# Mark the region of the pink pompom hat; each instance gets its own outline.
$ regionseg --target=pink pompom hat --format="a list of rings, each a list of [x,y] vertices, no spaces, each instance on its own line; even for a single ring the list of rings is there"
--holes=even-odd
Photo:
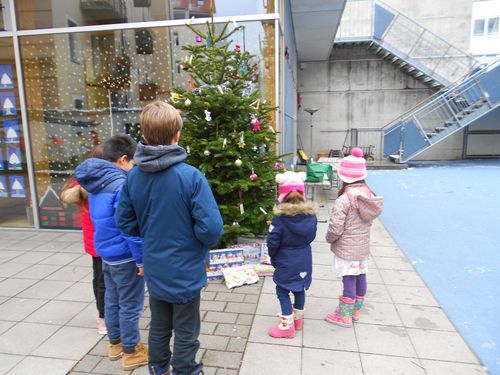
[[[352,183],[366,179],[367,174],[366,165],[366,161],[363,157],[363,152],[360,148],[356,147],[352,149],[351,154],[350,155],[341,159],[338,169],[338,175],[341,180],[346,183]]]
[[[286,195],[293,191],[297,191],[303,194],[305,189],[304,182],[306,178],[306,174],[304,172],[300,172],[286,171],[285,173],[281,173],[276,175],[276,181],[279,185],[279,195],[278,199],[281,203],[286,196]]]

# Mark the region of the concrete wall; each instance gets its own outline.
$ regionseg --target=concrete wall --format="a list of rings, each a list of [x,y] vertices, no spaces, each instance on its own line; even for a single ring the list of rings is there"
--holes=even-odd
[[[307,152],[310,152],[310,128],[311,116],[302,109],[314,106],[320,110],[313,116],[313,155],[315,159],[318,151],[342,148],[348,130],[355,128],[381,128],[431,95],[433,91],[396,67],[368,51],[365,46],[351,46],[336,50],[331,61],[302,63],[298,73],[299,89],[302,99],[302,108],[299,112],[299,121],[298,133]],[[370,140],[365,138],[363,146],[373,144],[380,139],[380,133],[369,134],[377,139]],[[350,132],[346,144],[350,145]]]

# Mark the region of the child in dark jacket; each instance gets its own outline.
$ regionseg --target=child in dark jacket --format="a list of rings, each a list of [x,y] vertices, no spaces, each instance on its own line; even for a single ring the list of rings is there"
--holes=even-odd
[[[296,330],[302,329],[303,323],[303,315],[305,300],[305,291],[309,288],[312,278],[312,260],[311,243],[315,239],[317,227],[316,206],[311,202],[305,202],[304,191],[304,183],[306,176],[304,172],[297,173],[289,171],[282,174],[278,174],[275,179],[279,184],[279,196],[278,200],[281,204],[275,206],[273,219],[268,233],[267,244],[272,264],[275,268],[273,279],[276,285],[276,292],[281,307],[280,324],[267,330],[269,335],[276,338],[294,338]],[[290,292],[294,294],[294,304],[291,303]]]
[[[207,282],[205,264],[209,247],[216,245],[223,232],[223,223],[218,207],[206,179],[200,171],[184,162],[187,155],[185,150],[178,145],[183,120],[175,108],[161,100],[145,105],[140,120],[143,139],[139,144],[134,158],[138,166],[132,170],[124,187],[116,214],[117,225],[127,234],[135,236],[141,235],[144,240],[144,262],[145,276],[150,296],[151,322],[149,334],[149,372],[155,375],[169,374],[171,364],[174,375],[186,375],[199,374],[203,367],[202,363],[197,364],[195,358],[199,348],[200,318],[200,292]],[[174,331],[175,337],[172,354],[169,344]]]
[[[127,135],[116,135],[103,142],[103,159],[93,158],[87,159],[76,168],[75,177],[80,184],[89,194],[88,198],[90,215],[95,230],[94,237],[95,252],[103,259],[103,270],[106,288],[105,297],[105,320],[110,342],[107,356],[112,360],[122,359],[122,369],[129,370],[147,364],[147,348],[140,342],[139,325],[139,319],[143,310],[144,300],[144,284],[142,260],[142,242],[140,238],[129,236],[121,232],[115,224],[114,215],[122,187],[127,177],[127,172],[134,167],[133,157],[136,147],[135,141]]]
[[[63,187],[60,194],[60,199],[65,205],[74,204],[78,206],[81,216],[84,250],[92,257],[93,275],[93,290],[96,301],[96,305],[98,312],[98,334],[107,334],[104,318],[105,311],[104,304],[105,286],[104,277],[102,270],[102,260],[96,252],[94,246],[94,228],[91,221],[88,202],[88,194],[86,190],[82,188],[73,175]],[[90,152],[90,157],[102,158],[102,147],[98,146]]]

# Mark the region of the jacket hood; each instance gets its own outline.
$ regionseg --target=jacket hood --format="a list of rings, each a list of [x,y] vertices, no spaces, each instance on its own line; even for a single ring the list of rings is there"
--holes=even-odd
[[[371,222],[380,215],[383,209],[383,204],[384,198],[381,196],[375,196],[370,198],[362,195],[357,196],[357,206],[361,219],[366,222]]]
[[[187,155],[186,151],[178,145],[160,145],[156,146],[146,145],[139,141],[134,157],[137,166],[138,165],[144,172],[157,172],[166,169],[175,164],[182,162],[186,159]]]
[[[278,216],[282,216],[287,215],[285,216],[308,215],[315,215],[317,211],[317,207],[316,203],[312,202],[303,202],[305,203],[294,204],[288,203],[284,203],[274,206],[273,210],[274,214]]]
[[[120,184],[126,179],[127,173],[126,171],[118,167],[112,163],[103,159],[95,158],[90,158],[81,163],[75,170],[75,177],[80,185],[88,192],[94,194],[99,192],[111,185]]]

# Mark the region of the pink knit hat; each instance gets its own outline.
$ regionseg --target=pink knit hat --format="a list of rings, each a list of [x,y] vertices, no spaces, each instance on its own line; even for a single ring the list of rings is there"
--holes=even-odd
[[[359,148],[355,147],[357,148],[353,148],[350,155],[341,159],[338,169],[338,173],[339,177],[343,182],[347,183],[351,183],[363,180],[367,177],[366,165],[366,161],[363,157],[363,151]]]
[[[276,175],[276,181],[279,185],[279,195],[278,199],[281,203],[287,194],[293,191],[298,191],[303,194],[305,189],[304,186],[304,182],[306,179],[306,174],[303,172],[298,172],[286,171],[285,173],[281,173]]]

